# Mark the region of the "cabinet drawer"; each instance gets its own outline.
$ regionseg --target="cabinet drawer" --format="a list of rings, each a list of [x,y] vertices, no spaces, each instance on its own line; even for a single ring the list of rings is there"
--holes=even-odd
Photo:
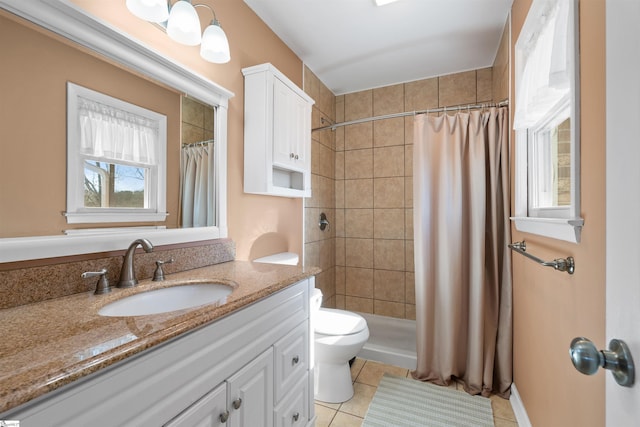
[[[279,402],[284,396],[307,372],[309,368],[309,327],[308,320],[305,320],[281,339],[274,344],[275,369],[275,401]]]
[[[274,427],[297,427],[306,426],[309,420],[309,383],[308,378],[309,372],[305,372],[305,375],[290,389],[288,393],[277,406],[274,412]]]
[[[175,418],[166,424],[165,427],[179,427],[210,426],[210,427],[221,426],[224,424],[221,419],[227,411],[226,409],[227,395],[227,383],[223,383],[207,394]]]

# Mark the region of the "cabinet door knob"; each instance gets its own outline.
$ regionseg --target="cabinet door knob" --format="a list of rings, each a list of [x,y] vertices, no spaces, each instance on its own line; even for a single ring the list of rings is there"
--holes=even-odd
[[[294,158],[295,156],[295,154],[294,153],[290,153],[290,158]]]
[[[293,357],[292,361],[292,365],[294,365],[298,363],[299,361],[299,356],[297,355]]]
[[[295,160],[298,160],[299,158],[298,154],[297,156],[296,154],[294,157]]]
[[[226,423],[229,417],[229,411],[224,411],[226,412],[221,413],[219,417],[221,423]]]
[[[292,418],[293,420],[293,422],[297,422],[299,418],[299,413],[297,412],[295,413],[294,413]]]
[[[237,398],[239,399],[234,400],[232,404],[234,409],[238,409],[240,408],[242,403],[242,399],[241,398]]]

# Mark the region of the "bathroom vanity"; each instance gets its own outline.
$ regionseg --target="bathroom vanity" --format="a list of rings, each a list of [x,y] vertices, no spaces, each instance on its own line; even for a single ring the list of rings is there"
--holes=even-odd
[[[8,336],[19,333],[21,322],[26,342],[19,342],[16,349],[0,353],[1,378],[0,419],[18,419],[22,427],[52,425],[77,426],[193,426],[206,421],[207,425],[236,426],[310,426],[314,424],[312,355],[310,341],[309,297],[314,285],[314,269],[306,271],[300,267],[264,265],[245,262],[229,262],[173,275],[164,283],[144,281],[135,289],[118,289],[107,295],[82,294],[0,311],[0,321],[6,321]],[[225,303],[160,314],[126,317],[105,317],[97,314],[100,307],[129,294],[185,282],[198,283],[204,279],[221,281],[235,288]],[[47,324],[52,332],[47,336]]]

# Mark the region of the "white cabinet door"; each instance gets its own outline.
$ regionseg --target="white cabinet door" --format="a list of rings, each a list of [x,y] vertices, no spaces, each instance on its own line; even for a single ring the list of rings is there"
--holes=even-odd
[[[273,349],[270,348],[263,353],[227,380],[229,409],[231,414],[228,421],[228,427],[273,427],[274,400],[273,395]]]
[[[165,427],[214,427],[226,425],[225,423],[229,414],[227,410],[227,384],[223,383],[207,394],[175,418],[165,425]]]
[[[306,170],[310,135],[310,110],[309,103],[303,99],[277,78],[274,78],[273,97],[274,106],[273,115],[273,156],[274,164],[299,170]]]

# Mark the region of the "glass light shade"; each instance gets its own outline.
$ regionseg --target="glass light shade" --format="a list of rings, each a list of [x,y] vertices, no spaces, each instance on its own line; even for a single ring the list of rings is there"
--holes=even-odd
[[[227,63],[230,59],[230,52],[228,40],[223,30],[217,21],[213,21],[205,30],[202,36],[202,42],[200,52],[201,57],[210,62],[217,63]]]
[[[191,46],[199,45],[201,41],[201,29],[199,17],[194,7],[188,1],[180,0],[172,6],[167,24],[167,33],[170,38],[179,43]]]
[[[168,4],[166,0],[126,0],[126,6],[130,12],[139,18],[148,21],[157,23],[166,21],[169,17]]]

